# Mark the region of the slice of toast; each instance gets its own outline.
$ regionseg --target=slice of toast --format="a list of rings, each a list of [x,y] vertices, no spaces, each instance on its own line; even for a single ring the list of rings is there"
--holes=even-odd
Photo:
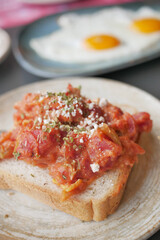
[[[114,170],[107,171],[104,175],[96,180],[90,185],[89,185],[85,191],[79,194],[73,196],[66,200],[62,202],[61,199],[61,189],[57,185],[52,182],[52,178],[49,174],[48,171],[35,166],[30,165],[22,161],[17,161],[14,159],[8,159],[0,162],[0,189],[11,189],[19,191],[28,195],[46,204],[55,209],[59,209],[80,219],[85,221],[89,221],[93,220],[98,221],[104,220],[107,216],[115,211],[119,204],[123,194],[125,187],[131,168],[128,166]]]

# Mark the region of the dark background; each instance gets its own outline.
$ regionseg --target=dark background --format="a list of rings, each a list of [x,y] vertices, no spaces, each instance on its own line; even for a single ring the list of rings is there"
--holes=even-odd
[[[122,70],[111,73],[100,75],[96,77],[99,77],[108,78],[117,80],[126,83],[130,84],[146,91],[159,99],[160,99],[160,58],[159,58],[149,62],[141,64],[137,66],[132,67]],[[4,93],[7,91],[20,86],[30,83],[44,80],[44,78],[37,77],[29,73],[22,69],[16,61],[11,51],[8,56],[2,64],[0,64],[0,94]],[[15,35],[16,31],[17,33],[18,28],[11,28],[13,29],[8,29],[7,31],[12,39]],[[160,231],[148,239],[151,240],[160,240]]]

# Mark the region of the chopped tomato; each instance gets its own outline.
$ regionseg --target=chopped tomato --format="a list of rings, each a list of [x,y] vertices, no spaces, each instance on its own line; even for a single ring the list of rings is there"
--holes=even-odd
[[[103,133],[99,130],[97,130],[94,134],[94,135],[91,139],[88,145],[88,152],[92,163],[96,162],[97,163],[98,163],[101,168],[103,168],[104,171],[111,169],[115,164],[115,163],[118,158],[122,153],[122,147],[118,144],[114,142],[110,139]]]
[[[137,113],[133,115],[133,117],[135,120],[138,127],[139,132],[150,132],[152,128],[152,120],[150,119],[150,115],[148,113],[144,112],[139,112],[141,113]]]
[[[63,189],[63,198],[65,199],[84,190],[91,182],[102,175],[107,171],[124,165],[132,166],[137,160],[138,154],[144,154],[144,150],[137,144],[138,137],[143,132],[149,132],[152,127],[152,122],[148,113],[143,112],[132,115],[128,113],[124,113],[121,109],[113,105],[106,101],[102,101],[98,100],[94,102],[80,95],[80,88],[74,88],[69,84],[66,92],[55,93],[49,92],[45,94],[35,94],[29,93],[25,95],[21,102],[17,103],[15,106],[16,111],[14,115],[14,129],[6,133],[2,133],[0,137],[0,159],[10,158],[14,155],[17,160],[22,160],[42,168],[47,168],[50,174],[53,178],[53,182]]]

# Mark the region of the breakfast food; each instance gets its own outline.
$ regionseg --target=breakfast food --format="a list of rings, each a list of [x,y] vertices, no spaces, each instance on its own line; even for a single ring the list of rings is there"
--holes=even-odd
[[[111,104],[104,98],[93,101],[85,97],[81,96],[79,88],[74,88],[69,84],[67,91],[57,93],[47,92],[46,94],[34,93],[36,94],[29,93],[20,102],[15,105],[14,124],[13,130],[2,134],[0,140],[0,176],[1,180],[0,184],[1,188],[12,188],[28,194],[46,203],[52,207],[62,210],[86,221],[93,220],[99,221],[104,219],[107,215],[112,213],[118,205],[122,196],[129,173],[137,159],[137,154],[144,154],[144,150],[137,144],[137,142],[142,132],[149,132],[152,127],[152,122],[148,113],[144,112],[136,113],[132,115]]]
[[[144,51],[152,47],[160,41],[160,13],[148,7],[142,7],[136,11],[132,11],[128,9],[118,8],[109,8],[90,14],[79,15],[77,14],[64,14],[57,20],[61,28],[49,35],[33,39],[29,42],[31,47],[39,56],[50,60],[68,63],[80,63],[104,61],[116,60],[117,59]]]

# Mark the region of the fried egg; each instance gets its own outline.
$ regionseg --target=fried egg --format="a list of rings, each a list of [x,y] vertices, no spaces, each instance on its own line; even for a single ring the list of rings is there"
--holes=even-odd
[[[136,11],[129,10],[117,7],[113,8],[105,9],[92,14],[81,15],[75,14],[66,14],[61,16],[58,20],[60,27],[60,29],[46,36],[38,38],[32,39],[30,43],[31,48],[40,56],[47,59],[57,61],[68,63],[85,63],[101,61],[107,61],[116,59],[143,51],[153,46],[159,42],[160,38],[160,13],[148,7],[143,7]]]

